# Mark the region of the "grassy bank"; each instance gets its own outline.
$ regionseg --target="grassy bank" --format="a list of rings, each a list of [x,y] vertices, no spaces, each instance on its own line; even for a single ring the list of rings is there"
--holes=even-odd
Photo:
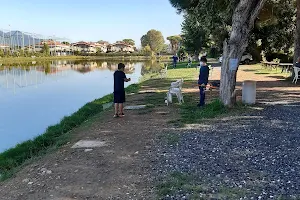
[[[70,131],[79,126],[90,118],[102,112],[103,110],[103,105],[113,101],[113,95],[109,94],[99,99],[97,99],[85,105],[76,112],[70,116],[63,118],[58,124],[48,127],[46,131],[41,135],[31,140],[26,141],[17,145],[13,148],[9,149],[4,152],[0,154],[0,168],[1,180],[4,180],[12,175],[16,168],[20,166],[26,161],[33,158],[44,154],[50,149],[56,149],[70,141]],[[136,93],[139,89],[139,84],[133,84],[126,88],[126,93]]]
[[[225,107],[218,98],[219,96],[219,92],[215,90],[207,93],[206,98],[207,105],[203,108],[198,108],[197,106],[199,99],[199,90],[197,85],[197,81],[199,73],[199,68],[195,69],[198,63],[193,63],[191,67],[187,69],[187,62],[184,62],[177,65],[176,69],[170,69],[167,74],[167,78],[163,79],[154,76],[149,79],[141,84],[145,88],[155,88],[156,92],[152,96],[145,100],[147,104],[152,104],[158,106],[165,106],[162,100],[166,95],[166,93],[170,86],[170,83],[179,79],[183,78],[184,82],[183,89],[188,89],[188,92],[184,92],[184,99],[185,103],[181,105],[177,105],[177,99],[173,96],[173,106],[179,109],[180,114],[180,118],[176,120],[170,121],[170,123],[173,123],[179,126],[183,126],[185,124],[202,123],[206,119],[212,119],[217,117],[236,114],[247,111],[248,107],[240,103],[238,103],[235,107],[231,108]]]
[[[115,61],[113,60],[120,61],[122,60],[127,61],[143,61],[155,59],[154,60],[168,61],[170,60],[170,56],[153,57],[149,56],[131,55],[132,54],[121,55],[115,54],[117,55],[111,54],[102,54],[104,55],[94,56],[62,56],[42,57],[33,57],[35,58],[27,57],[6,57],[0,58],[0,63],[4,64],[9,63],[20,63],[24,62],[41,61],[63,60],[110,60]]]
[[[35,58],[29,57],[4,57],[0,58],[0,63],[4,64],[9,63],[20,63],[25,62],[40,61],[44,61],[61,60],[81,60],[88,59],[84,56],[50,56],[52,57],[48,56],[50,57],[33,57]]]
[[[163,100],[169,87],[171,82],[181,78],[184,78],[184,88],[189,89],[189,92],[184,92],[185,104],[181,105],[177,105],[175,98],[172,106],[179,110],[180,114],[180,118],[172,122],[181,126],[182,125],[190,123],[200,123],[204,119],[217,117],[222,114],[231,114],[234,110],[226,108],[217,100],[217,96],[214,96],[208,99],[208,105],[203,110],[196,107],[199,96],[196,82],[199,71],[195,69],[196,63],[190,68],[186,68],[186,63],[179,63],[177,68],[168,70],[166,78],[161,79],[159,74],[146,74],[140,84],[134,84],[125,89],[127,93],[137,93],[140,89],[145,90],[154,90],[155,92],[143,101],[148,105],[152,105],[156,107],[165,106]],[[112,101],[114,95],[110,94],[87,104],[70,116],[64,118],[57,125],[51,126],[45,131],[45,133],[31,140],[22,143],[0,154],[0,170],[1,178],[4,179],[12,175],[14,171],[28,160],[38,156],[43,155],[50,149],[56,149],[70,141],[71,134],[70,132],[75,128],[79,126],[90,118],[102,112],[103,110],[103,105]]]

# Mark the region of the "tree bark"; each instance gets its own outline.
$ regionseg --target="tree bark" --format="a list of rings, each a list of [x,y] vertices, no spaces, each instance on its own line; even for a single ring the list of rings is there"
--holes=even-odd
[[[296,24],[295,36],[294,53],[294,58],[293,60],[295,64],[297,62],[300,55],[300,0],[296,0],[297,7],[297,11]],[[295,74],[294,73],[294,69],[293,72],[292,76],[293,78]]]
[[[237,59],[239,63],[243,53],[248,45],[248,40],[250,32],[254,28],[254,23],[258,15],[266,0],[240,0],[234,12],[232,19],[232,29],[229,40],[224,40],[223,55],[222,66],[221,70],[220,93],[220,97],[222,102],[227,106],[233,106],[236,102],[235,88],[236,84],[236,78],[238,67],[234,70],[230,70],[230,59]]]

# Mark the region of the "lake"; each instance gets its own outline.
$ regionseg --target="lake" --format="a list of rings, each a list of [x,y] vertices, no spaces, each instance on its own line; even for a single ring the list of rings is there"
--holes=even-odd
[[[0,152],[21,142],[35,137],[44,132],[48,126],[56,124],[65,116],[70,115],[87,103],[108,94],[113,92],[113,74],[117,67],[117,62],[83,61],[50,61],[48,62],[34,62],[8,65],[0,64]],[[126,86],[133,83],[137,83],[142,75],[150,71],[155,62],[123,62],[126,66],[126,75],[132,79],[131,83],[126,83]]]

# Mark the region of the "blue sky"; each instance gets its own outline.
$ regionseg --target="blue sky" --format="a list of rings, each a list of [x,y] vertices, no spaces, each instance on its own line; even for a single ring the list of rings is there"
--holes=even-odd
[[[2,20],[0,22],[0,29],[10,29],[36,33],[46,35],[54,35],[58,37],[69,38],[72,42],[80,40],[91,41],[105,40],[112,42],[126,38],[133,38],[139,45],[141,36],[151,29],[155,29],[161,31],[165,37],[172,35],[180,34],[182,20],[182,16],[176,14],[176,10],[170,5],[169,0],[26,0],[9,0],[7,1],[1,1],[1,10],[0,15]]]

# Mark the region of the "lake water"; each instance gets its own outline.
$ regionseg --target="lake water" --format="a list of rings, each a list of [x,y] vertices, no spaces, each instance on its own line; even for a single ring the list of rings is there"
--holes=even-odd
[[[14,64],[10,66],[0,64],[0,152],[21,142],[32,138],[44,132],[48,126],[58,123],[63,117],[71,114],[87,103],[95,99],[113,92],[113,74],[117,67],[118,62],[78,61],[48,61],[50,62],[34,63]],[[138,62],[139,63],[124,62],[127,68],[126,73],[132,80],[130,84],[138,82],[141,75],[145,73],[152,65],[148,63]]]

